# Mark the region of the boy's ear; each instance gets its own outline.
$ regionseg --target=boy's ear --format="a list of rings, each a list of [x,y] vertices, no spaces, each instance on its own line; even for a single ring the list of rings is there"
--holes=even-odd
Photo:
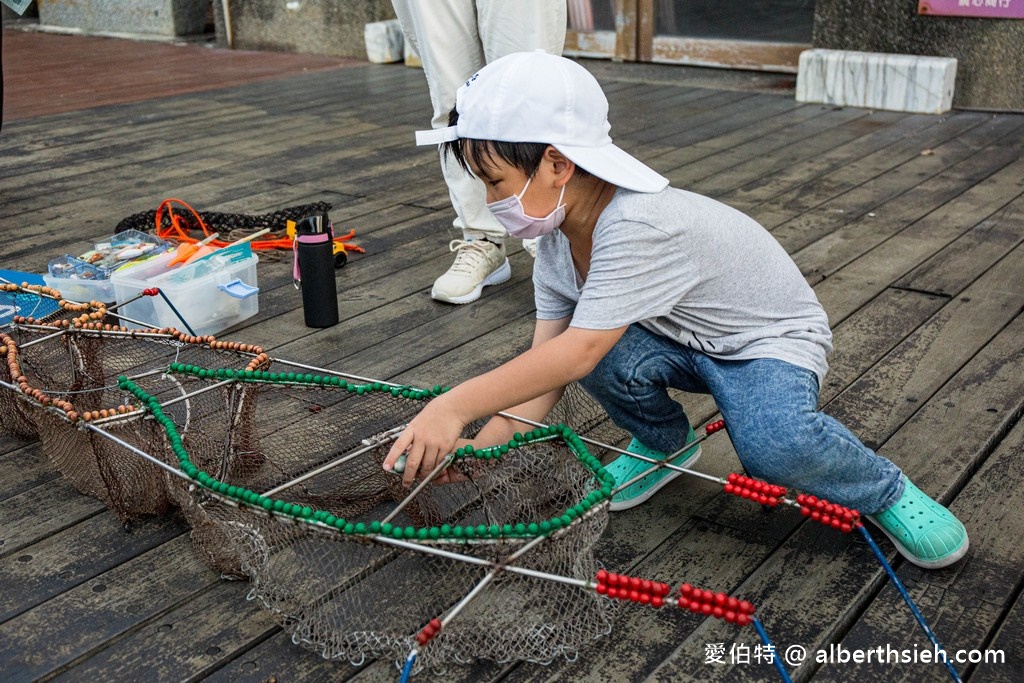
[[[571,178],[575,169],[575,163],[570,160],[566,157],[554,147],[549,145],[545,151],[543,157],[544,160],[549,162],[555,175],[556,184],[564,184]]]

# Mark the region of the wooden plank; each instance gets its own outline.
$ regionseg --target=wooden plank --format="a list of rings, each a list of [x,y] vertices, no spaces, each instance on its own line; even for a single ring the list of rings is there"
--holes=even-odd
[[[968,231],[897,282],[896,286],[946,295],[952,295],[961,291],[972,281],[1010,252],[1016,249],[1024,238],[1024,193],[997,212]],[[1024,160],[1016,166],[1024,170]]]
[[[366,116],[372,109],[372,103],[362,101],[361,94],[366,93],[358,79],[344,79],[322,83],[315,93],[282,86],[269,93],[259,94],[236,102],[217,93],[184,98],[186,107],[163,104],[145,108],[146,115],[131,116],[133,108],[126,106],[117,118],[98,115],[98,124],[84,130],[78,128],[73,121],[65,125],[53,121],[49,128],[53,138],[43,145],[37,139],[38,131],[29,126],[15,124],[12,128],[12,140],[4,143],[17,151],[23,139],[33,161],[56,160],[55,154],[76,155],[87,149],[102,151],[104,142],[112,149],[123,153],[101,155],[93,161],[106,166],[117,166],[131,159],[128,146],[133,143],[144,149],[151,142],[163,142],[164,154],[171,156],[187,151],[190,137],[201,135],[204,125],[208,132],[218,127],[227,128],[235,121],[242,125],[252,125],[271,119],[279,119],[282,111],[291,106],[290,116],[296,117],[332,115],[335,110],[331,105],[341,99],[359,103],[344,107],[345,116]],[[409,111],[421,100],[419,92],[406,90],[394,96],[395,113]],[[80,175],[77,168],[56,167],[49,170],[63,176]],[[293,108],[296,97],[301,97],[304,104],[302,108]],[[87,161],[88,157],[76,156],[76,161]]]
[[[662,118],[662,123],[626,136],[634,146],[640,144],[653,147],[653,151],[669,151],[679,146],[703,139],[712,131],[740,127],[755,120],[756,108],[744,108],[734,109],[730,106],[740,101],[766,97],[738,92],[720,91],[710,97],[688,102],[682,107],[673,110],[673,116],[668,119]],[[767,112],[786,111],[799,105],[780,98],[768,98],[758,104]]]
[[[313,683],[341,683],[357,673],[358,669],[345,661],[327,661],[293,643],[290,634],[279,632],[270,638],[257,644],[254,648],[243,653],[203,679],[209,683],[266,683],[273,680],[282,681],[292,680]],[[391,681],[395,680],[396,671],[390,667]]]
[[[615,139],[622,135],[634,135],[659,125],[664,121],[661,111],[684,106],[688,103],[697,103],[716,94],[716,90],[695,88],[653,88],[650,83],[621,81],[606,81],[603,85],[609,104],[609,121],[615,122]],[[638,109],[635,105],[639,101],[646,103],[643,109]],[[619,120],[622,124],[620,131]]]
[[[5,679],[12,681],[28,681],[59,672],[109,641],[132,631],[139,626],[216,585],[220,580],[211,570],[201,563],[185,537],[179,537],[153,550],[120,565],[0,625],[0,659],[5,665]]]
[[[833,325],[974,226],[1000,211],[1005,204],[1020,194],[1019,179],[1022,166],[1018,161],[996,173],[950,202],[918,220],[883,243],[815,285],[815,292],[828,313]]]
[[[845,110],[837,115],[824,107],[809,106],[786,110],[774,115],[765,115],[745,126],[677,149],[649,160],[648,164],[667,175],[673,186],[713,196],[699,181],[721,174],[735,179],[737,167],[746,170],[746,164],[759,159],[773,159],[785,146],[802,147],[815,138],[826,134],[839,135],[838,129],[867,113],[854,110]],[[752,177],[759,177],[763,172],[753,172]]]
[[[379,198],[350,200],[351,196],[327,189],[330,185],[323,183],[324,190],[311,196],[304,194],[278,203],[269,208],[276,210],[287,206],[324,200],[338,204],[340,208],[331,214],[337,225],[344,228],[355,228],[360,236],[356,243],[363,243],[366,232],[387,222],[394,223],[425,214],[426,210],[402,202],[402,195],[384,199]],[[80,253],[112,232],[115,218],[119,220],[123,214],[156,208],[156,203],[140,204],[138,192],[126,192],[117,196],[96,197],[63,205],[53,211],[53,220],[62,221],[65,214],[79,215],[79,230],[68,236],[70,241],[63,247],[67,252]],[[289,196],[288,187],[273,181],[260,181],[249,171],[242,176],[229,176],[222,182],[195,182],[171,190],[180,197],[187,197],[197,210],[229,210],[227,204],[261,203],[265,195]],[[28,236],[18,242],[22,247],[17,258],[28,269],[44,270],[48,261],[54,257],[52,244],[43,230],[37,237]],[[419,184],[409,183],[413,193],[420,193],[422,188],[436,185],[421,180]],[[112,217],[109,203],[119,201],[119,196],[124,202],[123,207]],[[320,181],[304,181],[300,188]],[[145,190],[150,196],[163,198],[165,194],[155,195]],[[261,281],[267,268],[260,268]],[[240,213],[257,213],[251,209]],[[372,254],[376,247],[368,245]]]
[[[411,84],[425,85],[422,74],[372,65],[347,69],[343,77],[330,81],[336,87],[329,89],[318,87],[324,80],[322,75],[299,75],[284,79],[203,93],[93,109],[85,116],[78,112],[13,122],[5,126],[5,131],[30,138],[38,149],[78,142],[81,135],[90,140],[94,136],[116,138],[119,128],[135,126],[141,122],[163,121],[172,125],[214,111],[219,108],[249,110],[255,103],[267,110],[280,110],[298,98],[310,98],[315,101],[331,92],[348,94],[357,105],[363,101],[375,101],[383,93],[406,92]],[[53,138],[43,142],[38,136],[51,134]]]
[[[926,571],[907,565],[900,571],[915,600],[929,609],[932,626],[957,670],[966,673],[971,670],[970,661],[956,661],[958,650],[983,650],[991,642],[1006,610],[1011,607],[1024,582],[1024,548],[1016,541],[1024,532],[1024,521],[1018,513],[1024,503],[1024,493],[1018,483],[1024,473],[1024,425],[1019,422],[986,461],[984,465],[956,498],[950,508],[971,532],[971,549],[967,562],[939,571]],[[913,636],[914,621],[893,590],[886,590],[881,593],[841,642],[849,649],[864,649],[885,644],[910,651],[920,639]],[[858,668],[858,679],[843,665],[825,665],[820,672],[826,680],[860,680],[892,675],[892,665],[872,663]],[[988,672],[1008,680],[1013,670],[1024,668],[1024,658],[1018,648],[1008,643],[1005,664],[986,668]],[[945,675],[940,667],[905,667],[897,680],[941,680]]]
[[[971,535],[972,548],[966,562],[938,572],[923,572],[907,565],[901,570],[905,577],[946,614],[946,647],[982,647],[988,638],[970,631],[975,628],[990,629],[1022,583],[1013,525],[1019,523],[1013,474],[1019,466],[1022,435],[1019,417],[1024,405],[1024,355],[1019,342],[1024,329],[1024,319],[1020,316],[983,350],[912,422],[912,428],[901,429],[885,446],[918,472],[913,479],[931,493],[947,500],[958,483],[941,470],[954,466],[963,472],[957,480],[964,480],[973,464],[985,463],[980,472],[972,477],[951,507],[965,522]],[[883,595],[850,634],[851,639],[862,640],[878,630],[883,620],[890,621],[895,617],[885,608],[892,596]],[[941,451],[936,453],[936,443],[941,443]]]
[[[1024,679],[1024,663],[1019,653],[1020,643],[1024,641],[1024,614],[1020,594],[1018,594],[1017,600],[1001,624],[998,631],[986,651],[987,659],[972,667],[966,667],[971,680],[986,681],[992,683],[1013,683]],[[1003,658],[997,658],[1001,654]]]
[[[847,189],[844,181],[838,187],[843,190],[821,204],[815,195],[808,202],[795,195],[784,198],[785,205],[773,210],[765,224],[780,243],[789,251],[798,250],[856,218],[866,214],[886,200],[901,195],[950,166],[977,153],[988,141],[1001,139],[1014,140],[1014,134],[1023,124],[1014,118],[995,119],[961,132],[956,137],[934,144],[933,154],[925,155],[918,154],[897,166],[881,169],[890,162],[879,163],[874,170],[881,171],[878,175]],[[784,223],[778,219],[791,215]],[[766,215],[758,211],[759,218]],[[838,173],[832,180],[838,180]]]
[[[951,301],[875,366],[871,374],[860,379],[830,403],[829,412],[859,435],[868,447],[875,447],[887,438],[944,384],[947,378],[964,365],[1016,316],[1024,302],[1024,293],[1010,275],[1024,266],[1024,248],[1018,248],[964,291],[962,296]]]
[[[436,241],[426,237],[417,248],[408,248],[393,259],[366,259],[360,262],[359,272],[339,280],[339,317],[343,324],[320,330],[305,328],[300,295],[288,284],[268,292],[261,299],[261,320],[246,328],[246,337],[257,340],[266,348],[273,348],[276,356],[297,360],[302,356],[313,362],[333,363],[342,352],[365,348],[371,340],[377,341],[453,312],[452,307],[430,302],[428,292],[430,285],[451,264],[451,256],[438,249],[426,249]],[[529,279],[531,265],[525,252],[511,253],[512,279],[504,284],[485,288],[482,297],[494,297],[516,283]],[[322,357],[320,349],[330,354]]]
[[[875,142],[874,135],[884,135],[888,127],[899,127],[904,117],[890,112],[866,112],[848,109],[830,110],[793,131],[793,139],[790,145],[785,144],[762,151],[755,147],[742,163],[698,179],[690,187],[696,192],[724,200],[728,204],[748,209],[757,203],[746,203],[733,197],[734,191],[770,182],[776,175],[806,164],[818,164],[837,148],[849,146],[852,141],[859,141],[861,145],[854,154],[868,153]],[[803,137],[795,138],[803,132]]]
[[[0,455],[0,501],[6,500],[54,479],[60,476],[52,463],[37,442],[20,442],[22,446]]]
[[[338,107],[335,99],[311,103],[308,108],[294,109],[294,101],[288,101],[289,109],[279,113],[268,112],[268,106],[248,106],[245,110],[249,126],[262,127],[266,132],[257,135],[259,128],[247,135],[244,126],[232,124],[233,119],[222,120],[210,115],[185,119],[159,129],[160,135],[152,136],[144,129],[135,134],[129,130],[125,135],[126,140],[102,141],[115,148],[100,154],[90,153],[95,143],[83,142],[67,145],[59,150],[65,160],[70,156],[76,163],[43,170],[38,173],[23,173],[10,180],[12,191],[19,187],[29,188],[38,179],[62,179],[68,188],[95,184],[108,179],[89,173],[111,173],[126,166],[144,161],[152,162],[147,170],[174,163],[178,156],[193,160],[198,152],[189,142],[189,135],[209,137],[199,155],[206,154],[211,146],[225,148],[216,156],[234,158],[239,147],[263,149],[304,132],[304,126],[315,126],[321,134],[315,142],[322,145],[325,140],[349,136],[359,130],[349,130],[362,119],[370,119],[364,124],[376,129],[381,126],[373,121],[373,102],[357,107]],[[418,93],[409,93],[391,98],[391,115],[387,123],[392,126],[406,125],[411,135],[415,113],[423,106]],[[41,150],[36,156],[47,157],[47,150]],[[226,109],[233,112],[238,106],[229,104]],[[347,93],[343,87],[338,97],[344,98]],[[219,131],[221,142],[217,141],[217,134],[210,131]]]
[[[218,668],[223,659],[233,656],[240,647],[266,638],[279,631],[271,614],[260,608],[258,602],[244,600],[249,587],[244,583],[220,581],[208,590],[149,621],[125,636],[85,658],[52,680],[64,681],[97,680],[131,680],[176,681],[199,680]]]
[[[814,112],[814,108],[784,106],[787,102],[779,97],[780,101],[762,111],[762,116],[753,122],[745,117],[724,116],[717,121],[719,131],[715,133],[715,126],[705,127],[705,133],[694,138],[685,127],[681,132],[672,127],[661,131],[661,136],[646,142],[640,141],[630,132],[626,133],[627,150],[633,155],[643,159],[654,169],[663,173],[693,159],[695,154],[706,153],[700,156],[708,156],[707,149],[716,143],[727,147],[737,143],[729,141],[738,139],[746,141],[757,135],[757,126],[769,120],[768,126],[793,118],[801,119]],[[646,116],[653,121],[665,122],[665,113],[670,112],[674,115],[680,102],[676,101],[669,102],[667,107],[662,102],[648,109],[646,96],[644,100]],[[709,92],[696,89],[686,89],[683,93]],[[631,125],[634,114],[630,113],[628,119]]]
[[[266,158],[279,168],[288,169],[299,159],[307,166],[313,163],[323,163],[315,160],[332,126],[312,118],[305,121],[311,125],[277,132],[272,138],[241,145],[235,131],[224,132],[219,136],[208,135],[202,149],[188,153],[169,154],[153,147],[147,155],[134,156],[116,167],[91,169],[97,176],[85,175],[86,185],[79,187],[81,180],[78,175],[55,179],[48,174],[41,178],[31,173],[12,183],[10,198],[11,203],[3,213],[4,217],[11,218],[31,212],[42,211],[40,215],[32,215],[30,226],[38,226],[53,202],[39,196],[36,186],[37,182],[44,182],[56,192],[74,193],[69,197],[82,201],[106,196],[115,192],[123,194],[141,186],[156,184],[166,185],[176,179],[191,181],[202,179],[208,184],[219,169]],[[354,120],[334,122],[351,136],[374,142],[384,138],[389,139],[392,146],[397,145],[397,129],[383,130],[372,124],[361,124]],[[347,145],[339,145],[334,160],[350,158],[364,151]],[[268,121],[265,125],[270,132],[281,127],[275,121]],[[78,167],[102,166],[101,162],[94,163],[85,162]],[[266,136],[265,132],[253,131],[258,136]],[[167,187],[165,193],[179,188]],[[224,178],[217,178],[222,185]]]
[[[325,359],[330,366],[342,365],[350,371],[365,376],[392,376],[416,366],[429,359],[439,355],[467,340],[483,334],[493,326],[506,321],[520,311],[525,301],[532,299],[532,283],[526,278],[506,288],[504,297],[493,297],[491,306],[473,308],[458,307],[441,317],[409,330],[395,332],[372,347],[351,353],[328,346],[321,351],[306,344],[302,345],[305,356],[315,358],[317,363]],[[282,357],[295,356],[298,350],[283,346],[278,351]],[[329,352],[334,358],[323,356]]]
[[[176,156],[186,153],[192,158],[196,154],[188,149],[188,135],[182,135],[181,125],[164,129],[170,139],[154,139],[141,130],[137,135],[130,132],[120,144],[120,149],[133,152],[129,158],[139,161],[151,160],[170,164]],[[75,155],[82,155],[78,160],[86,162],[60,166],[66,174],[79,178],[91,179],[95,183],[100,171],[112,164],[123,165],[125,155],[117,154],[118,149],[104,149],[105,153],[97,158],[91,152],[92,144],[75,148]],[[341,102],[346,102],[350,99],[344,89],[340,87],[340,93],[330,93],[330,100],[308,102],[308,108],[295,111],[292,100],[288,100],[289,110],[272,115],[270,119],[266,119],[266,104],[249,108],[251,112],[265,117],[265,126],[283,126],[278,122],[283,114],[290,119],[298,119],[304,110],[314,114],[322,109],[333,109]],[[417,92],[412,95],[401,95],[389,98],[391,107],[391,120],[394,121],[396,112],[404,111],[419,111],[423,109],[422,94]],[[210,125],[230,123],[219,121],[215,117],[206,116],[185,129],[195,135],[204,135],[208,138],[205,142],[204,149],[216,144],[216,139],[209,139]],[[260,144],[265,145],[267,136],[248,132],[236,126],[223,126],[229,143],[236,144],[239,139],[252,138],[262,139]],[[351,116],[372,118],[377,102],[371,101],[356,107],[345,106],[346,113]],[[333,132],[317,131],[316,140],[335,137],[338,129],[345,130],[346,125],[333,122]],[[14,182],[26,185],[36,180],[23,170]],[[91,166],[96,166],[92,176],[82,170]],[[294,121],[282,128],[288,131],[297,126]],[[271,137],[275,142],[283,136],[278,132]]]
[[[172,514],[133,524],[131,531],[126,530],[113,514],[98,514],[45,537],[13,554],[0,558],[0,581],[6,587],[0,596],[0,622],[5,621],[63,593],[185,532],[187,526]]]
[[[500,680],[515,681],[639,681],[648,680],[661,661],[672,655],[678,643],[688,637],[704,620],[689,612],[671,608],[656,610],[642,606],[624,605],[614,624],[612,634],[591,646],[574,662],[556,662],[547,668],[525,663],[514,668],[511,674]],[[774,549],[775,544],[757,533],[762,525],[755,523],[753,528],[743,531],[700,520],[680,530],[668,541],[660,546],[639,566],[629,571],[644,577],[654,575],[675,585],[687,581],[694,585],[727,592],[740,597],[744,594],[732,590]],[[698,667],[673,680],[704,680],[704,669]],[[783,528],[776,524],[771,528],[777,532]],[[759,511],[747,508],[758,516],[763,517]]]
[[[13,554],[53,534],[61,531],[95,515],[106,512],[105,506],[94,498],[76,492],[62,479],[58,478],[42,484],[0,502],[0,558]]]
[[[828,276],[885,241],[920,218],[953,201],[973,187],[985,183],[990,176],[1005,170],[1012,173],[1008,165],[1024,171],[1019,148],[1003,145],[995,145],[980,152],[928,179],[910,191],[889,200],[793,253],[793,258],[805,276],[814,282]],[[995,202],[999,196],[988,192],[988,201]]]
[[[886,289],[833,330],[834,351],[829,360],[829,369],[819,393],[819,398],[822,405],[828,403],[844,389],[854,383],[865,371],[884,357],[940,309],[948,301],[943,297],[904,290]]]
[[[792,192],[816,179],[825,177],[861,160],[900,144],[905,145],[923,136],[934,136],[941,129],[940,120],[933,116],[913,115],[898,117],[894,123],[889,115],[879,119],[877,113],[868,118],[857,119],[857,128],[864,128],[864,134],[852,140],[824,150],[798,164],[781,166],[773,172],[727,192],[717,195],[720,200],[744,210],[749,210],[756,206]],[[919,142],[916,147],[919,153],[921,146]]]

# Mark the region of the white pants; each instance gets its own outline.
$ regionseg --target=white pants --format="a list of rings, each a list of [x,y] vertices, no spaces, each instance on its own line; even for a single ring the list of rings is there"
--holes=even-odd
[[[458,87],[470,76],[491,61],[514,52],[542,49],[552,54],[561,55],[566,31],[566,0],[393,0],[394,9],[407,39],[419,54],[427,80],[433,109],[432,128],[446,127]],[[501,244],[507,232],[487,210],[483,183],[461,169],[457,163],[441,158],[441,167],[457,217],[453,224],[468,239],[485,238]]]

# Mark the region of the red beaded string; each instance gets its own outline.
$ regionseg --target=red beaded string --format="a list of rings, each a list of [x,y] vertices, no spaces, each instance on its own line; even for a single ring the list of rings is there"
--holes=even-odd
[[[819,499],[811,495],[799,494],[796,499],[803,516],[808,517],[812,520],[841,531],[847,533],[862,525],[859,511],[836,504],[830,503],[825,499]]]
[[[725,493],[751,500],[758,503],[772,507],[776,507],[786,494],[787,488],[758,480],[736,473],[729,473],[723,489]]]
[[[677,600],[677,605],[692,612],[714,617],[742,626],[750,623],[755,607],[750,602],[733,597],[721,592],[715,592],[694,587],[687,583],[683,583],[679,590],[680,596]]]
[[[719,420],[709,423],[705,428],[705,434],[710,435],[721,430],[726,426],[724,420]]]
[[[421,647],[426,646],[441,630],[442,624],[439,618],[430,619],[430,622],[417,633],[416,638],[417,642]]]
[[[610,598],[623,600],[648,605],[657,608],[663,607],[665,597],[672,590],[668,584],[623,574],[610,573],[602,569],[597,572],[595,578],[597,583],[596,590],[599,594],[606,595]]]

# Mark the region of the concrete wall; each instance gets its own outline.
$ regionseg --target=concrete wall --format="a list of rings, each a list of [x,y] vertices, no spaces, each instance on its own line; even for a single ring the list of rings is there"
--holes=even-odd
[[[396,18],[390,0],[230,0],[229,7],[233,47],[239,49],[280,51],[366,58],[364,27],[367,23]],[[213,0],[218,46],[227,46],[227,40],[221,0]]]
[[[1024,111],[1024,20],[923,16],[917,14],[918,0],[816,0],[813,42],[815,47],[834,49],[955,57],[958,61],[954,107],[965,108]]]
[[[201,34],[204,30],[210,0],[37,0],[40,24],[46,25],[80,29],[87,33],[128,33],[179,36]]]

